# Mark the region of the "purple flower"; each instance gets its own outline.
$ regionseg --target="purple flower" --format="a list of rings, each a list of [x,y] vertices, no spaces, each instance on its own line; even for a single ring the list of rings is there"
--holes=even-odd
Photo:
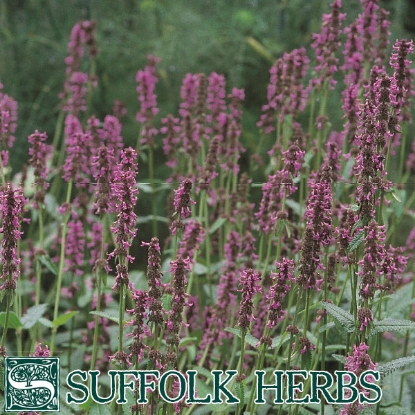
[[[332,231],[332,195],[331,182],[329,174],[330,169],[326,168],[323,172],[323,176],[320,180],[309,180],[309,187],[310,191],[308,197],[306,211],[304,215],[307,225],[313,227],[314,240],[323,245],[328,245],[331,239]]]
[[[305,151],[302,151],[298,145],[294,144],[289,146],[288,151],[283,152],[284,170],[291,174],[292,177],[296,177],[301,169],[304,159]]]
[[[80,111],[85,111],[86,107],[86,102],[85,98],[87,91],[87,83],[91,81],[91,85],[95,87],[97,84],[96,79],[89,78],[88,75],[80,71],[81,62],[84,55],[84,46],[88,46],[90,58],[94,58],[97,54],[97,50],[95,37],[96,21],[84,21],[78,23],[73,27],[68,45],[69,56],[65,58],[66,68],[66,79],[64,85],[64,91],[58,95],[63,101],[63,110],[78,116]]]
[[[284,53],[283,57],[277,60],[270,70],[270,80],[267,91],[268,104],[263,106],[261,118],[257,125],[262,128],[266,134],[270,133],[275,130],[275,121],[282,122],[287,114],[294,116],[305,107],[308,93],[308,90],[304,88],[302,81],[308,69],[309,61],[304,47],[300,49],[296,49],[289,53]]]
[[[94,204],[95,213],[99,214],[102,212],[108,213],[114,211],[114,202],[111,193],[110,183],[113,181],[113,171],[112,167],[114,164],[114,151],[104,146],[97,149],[96,155],[92,157],[91,165],[94,179],[97,183],[95,194],[96,201]]]
[[[166,326],[169,336],[166,343],[177,348],[179,344],[179,337],[181,329],[184,307],[192,305],[188,301],[188,295],[186,292],[186,287],[187,281],[186,276],[186,272],[190,270],[190,259],[178,257],[177,260],[170,262],[170,271],[173,275],[173,288],[171,306],[168,319],[166,323]]]
[[[184,118],[187,114],[191,114],[195,104],[196,104],[197,94],[197,90],[199,82],[199,76],[196,74],[192,74],[188,73],[185,77],[182,84],[180,93],[182,101],[180,107],[179,114]]]
[[[210,142],[208,151],[205,162],[205,165],[199,179],[199,184],[198,182],[200,188],[206,190],[208,189],[211,181],[218,176],[216,169],[218,160],[219,142],[219,137],[215,136]]]
[[[17,102],[6,94],[1,92],[3,86],[0,82],[0,150],[2,166],[5,167],[8,162],[8,149],[11,148],[14,142],[15,138],[14,134],[16,130],[17,124]]]
[[[83,132],[78,118],[72,115],[67,115],[65,122],[65,133],[66,155],[65,161],[63,167],[64,172],[63,177],[65,181],[73,180],[77,187],[86,187],[90,181],[89,177],[91,173],[90,158],[92,139],[90,132]]]
[[[261,292],[261,284],[260,286],[261,277],[259,272],[252,269],[245,269],[240,272],[239,283],[241,287],[238,291],[242,293],[242,298],[240,303],[238,325],[242,331],[248,331],[250,324],[254,319],[253,313],[254,305],[253,301],[256,293]]]
[[[344,58],[344,63],[340,70],[345,71],[345,77],[344,82],[347,86],[349,88],[353,86],[358,87],[362,81],[364,73],[363,62],[364,64],[363,47],[362,38],[359,32],[359,27],[358,22],[354,22],[348,27],[344,29],[344,32],[347,36],[343,52]]]
[[[366,236],[364,242],[364,249],[363,258],[358,263],[361,269],[358,274],[361,279],[360,284],[360,295],[364,300],[369,299],[373,299],[376,289],[378,288],[377,283],[377,277],[381,272],[381,265],[384,259],[386,253],[384,243],[386,238],[385,235],[385,225],[378,225],[373,219],[365,228]]]
[[[47,159],[53,154],[53,150],[52,146],[45,143],[47,139],[46,133],[40,133],[36,130],[34,134],[32,134],[28,137],[28,141],[32,146],[29,150],[29,154],[31,157],[29,161],[30,165],[34,168],[34,172],[36,184],[36,192],[35,192],[33,205],[35,209],[39,209],[39,204],[43,204],[46,192],[49,187],[49,183],[47,181],[48,170],[47,163]]]
[[[334,73],[337,71],[338,59],[335,54],[340,45],[341,22],[345,20],[345,14],[340,12],[341,6],[341,0],[336,0],[330,5],[332,13],[323,15],[322,29],[319,35],[314,33],[312,47],[314,49],[317,63],[315,70],[317,77],[310,82],[314,86],[323,85],[326,80],[329,80],[329,84],[333,88],[337,82],[333,78]]]
[[[81,220],[74,218],[69,221],[67,226],[68,228],[66,237],[65,252],[65,266],[64,271],[79,276],[83,275],[82,267],[84,260],[85,239],[83,225]]]
[[[147,274],[149,290],[148,289],[149,309],[149,321],[158,324],[163,324],[163,306],[161,301],[162,295],[162,285],[161,281],[162,275],[161,270],[161,258],[160,247],[158,238],[153,237],[150,242],[151,243],[142,242],[140,246],[148,246]]]
[[[20,225],[20,221],[21,215],[25,201],[21,189],[13,190],[11,184],[7,184],[6,189],[2,191],[0,195],[2,227],[0,229],[3,234],[3,238],[1,244],[0,256],[2,265],[2,273],[1,278],[3,282],[0,290],[16,290],[16,281],[20,273],[19,269],[20,259],[17,255],[18,242],[21,238]]]
[[[101,129],[98,130],[98,136],[100,143],[96,148],[98,148],[102,145],[104,145],[113,151],[114,156],[114,160],[119,160],[120,154],[123,149],[124,145],[122,135],[121,137],[122,126],[120,122],[115,116],[108,115],[104,118],[104,122]]]
[[[162,123],[164,126],[160,128],[160,132],[165,136],[163,139],[163,150],[168,159],[166,163],[168,167],[172,168],[176,167],[177,163],[177,152],[181,139],[179,133],[180,132],[179,119],[175,118],[171,115],[166,116],[168,117],[162,119]]]
[[[128,275],[128,269],[125,262],[131,262],[135,259],[129,253],[129,248],[131,247],[132,241],[136,233],[136,216],[134,209],[137,199],[138,188],[137,190],[136,176],[138,168],[136,161],[136,152],[132,148],[128,148],[121,153],[121,162],[114,174],[113,181],[111,184],[111,191],[117,201],[115,207],[117,214],[117,218],[111,229],[115,236],[116,249],[107,256],[110,258],[117,256],[121,259],[117,265],[117,274],[115,283],[113,287],[114,291],[119,285],[124,284],[130,286]]]
[[[255,217],[258,221],[260,229],[267,233],[269,233],[273,228],[278,218],[278,214],[281,210],[283,197],[284,198],[295,192],[296,188],[293,184],[292,179],[288,177],[288,171],[282,170],[273,175],[268,176],[268,181],[262,187],[262,198],[260,204],[259,211],[255,213]]]
[[[136,77],[136,81],[138,85],[136,89],[140,103],[140,110],[136,116],[136,120],[144,124],[142,130],[142,137],[141,144],[149,144],[150,146],[154,146],[154,140],[158,130],[153,125],[154,117],[158,114],[159,110],[157,106],[157,97],[155,93],[155,89],[158,79],[155,74],[156,72],[156,65],[161,59],[148,54],[147,59],[147,64],[144,70],[138,70]]]
[[[208,80],[207,92],[206,107],[210,112],[210,114],[206,116],[206,121],[209,123],[214,123],[218,121],[218,116],[226,110],[226,105],[225,101],[226,93],[226,81],[224,75],[218,74],[214,72],[209,75]],[[213,132],[215,133],[218,131],[214,129]]]
[[[205,235],[205,231],[202,224],[195,220],[191,219],[186,223],[184,234],[179,246],[178,255],[182,257],[189,257],[192,264],[194,254],[199,248],[204,239]]]
[[[151,337],[151,332],[145,323],[145,319],[147,318],[147,314],[146,310],[149,303],[149,298],[147,293],[141,290],[133,290],[132,294],[132,298],[134,302],[134,308],[126,311],[133,315],[133,319],[127,322],[126,324],[134,327],[133,332],[126,335],[127,338],[132,336],[133,342],[129,347],[130,353],[128,357],[133,363],[142,361],[144,357],[144,353],[148,348],[143,341],[145,337]]]
[[[41,357],[49,357],[50,355],[50,349],[49,351],[47,344],[43,349],[42,347],[42,343],[38,343],[35,350],[34,354],[28,356]]]
[[[372,311],[368,308],[360,308],[357,313],[357,319],[360,325],[360,331],[364,331],[365,329],[369,327],[369,326],[373,320],[373,316]]]
[[[358,376],[362,373],[368,370],[376,370],[377,364],[373,363],[367,351],[369,350],[369,346],[362,342],[359,346],[355,345],[353,347],[353,354],[345,357],[345,369],[354,373]]]
[[[270,289],[267,299],[270,303],[267,325],[268,327],[272,328],[285,316],[286,312],[283,306],[283,302],[285,297],[289,291],[290,287],[287,283],[295,281],[294,274],[294,261],[283,258],[281,262],[275,261],[275,265],[279,271],[275,273],[273,271],[270,276],[271,280],[274,282]]]
[[[180,215],[180,219],[185,219],[191,215],[191,210],[190,208],[191,204],[197,203],[191,199],[192,183],[190,179],[185,179],[180,185],[178,189],[174,191],[175,195],[174,199],[174,203],[175,213]]]
[[[394,99],[394,105],[397,110],[403,112],[403,118],[407,121],[411,121],[411,114],[410,110],[411,102],[411,98],[415,93],[412,86],[414,69],[410,69],[411,60],[410,62],[407,58],[408,54],[412,54],[414,50],[413,40],[402,39],[396,41],[393,47],[394,52],[392,54],[390,60],[390,65],[394,70],[393,79],[396,86],[396,91]]]

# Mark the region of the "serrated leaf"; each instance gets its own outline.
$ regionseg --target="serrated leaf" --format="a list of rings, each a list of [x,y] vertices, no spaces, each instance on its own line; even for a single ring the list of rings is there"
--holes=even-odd
[[[105,318],[118,324],[119,324],[119,316],[100,311],[90,311],[89,315],[90,314],[95,315]]]
[[[384,364],[378,364],[377,369],[380,373],[382,378],[388,375],[398,369],[408,364],[413,363],[415,362],[415,356],[409,356],[397,359],[396,359]]]
[[[413,329],[415,329],[415,322],[408,320],[386,319],[379,321],[374,321],[373,326],[371,330],[372,335],[376,333],[394,331],[403,331]]]
[[[48,306],[47,304],[40,304],[29,308],[21,319],[22,325],[23,323],[23,328],[28,329],[29,329],[35,325],[46,311],[46,310]]]
[[[362,227],[363,225],[363,223],[361,219],[360,219],[353,225],[352,229],[352,233],[356,232],[355,231],[358,227]]]
[[[77,314],[80,312],[78,311],[71,311],[71,312],[63,314],[59,316],[51,322],[53,327],[58,327],[63,325]]]
[[[209,234],[211,235],[217,230],[225,223],[227,219],[222,217],[216,220],[210,228],[209,230]]]
[[[365,236],[365,232],[362,230],[361,230],[354,236],[348,247],[346,251],[348,253],[352,252],[358,248],[363,241]]]
[[[37,258],[41,264],[45,266],[53,275],[57,276],[58,272],[56,265],[54,264],[49,256],[50,255],[38,255]]]
[[[254,336],[248,333],[246,333],[245,337],[245,341],[253,347],[256,348],[258,347],[260,340],[258,339]],[[236,335],[237,337],[242,338],[242,335],[240,329],[227,327],[225,330]]]
[[[355,330],[355,324],[353,316],[348,312],[337,306],[331,303],[325,302],[321,302],[322,305],[333,318],[345,329],[350,333]]]
[[[19,318],[14,312],[10,311],[9,313],[8,326],[9,329],[15,329],[19,328],[23,326]],[[0,315],[0,325],[4,327],[6,322],[6,317],[7,313],[5,312],[1,312]]]

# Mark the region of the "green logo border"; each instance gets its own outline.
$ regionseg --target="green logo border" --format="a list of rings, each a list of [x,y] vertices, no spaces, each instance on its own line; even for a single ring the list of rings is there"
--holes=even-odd
[[[6,357],[4,361],[4,412],[17,412],[21,411],[26,412],[38,411],[47,412],[58,412],[60,403],[59,397],[60,393],[60,370],[59,357]],[[11,392],[14,388],[10,384],[8,380],[8,375],[15,367],[27,364],[29,368],[31,364],[46,368],[46,370],[42,375],[47,377],[41,377],[40,379],[36,379],[36,373],[28,372],[29,380],[22,378],[26,382],[33,385],[31,389],[38,389],[31,383],[46,381],[53,386],[54,393],[46,386],[44,388],[48,389],[51,394],[51,399],[44,404],[29,406],[12,402],[10,396],[14,394]],[[19,390],[27,390],[23,388]],[[40,384],[38,388],[42,387]]]

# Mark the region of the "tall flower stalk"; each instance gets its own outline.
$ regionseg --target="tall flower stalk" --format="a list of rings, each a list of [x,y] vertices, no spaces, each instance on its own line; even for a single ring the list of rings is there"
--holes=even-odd
[[[117,166],[111,185],[111,191],[116,199],[115,208],[117,215],[117,219],[111,227],[115,241],[115,248],[112,252],[108,254],[108,259],[114,258],[116,262],[116,275],[115,282],[112,289],[119,294],[119,333],[118,350],[114,356],[114,359],[119,361],[123,368],[129,362],[126,354],[123,350],[123,333],[125,305],[127,290],[132,288],[129,278],[128,263],[133,262],[134,257],[130,255],[129,250],[132,244],[132,241],[136,234],[136,215],[134,211],[137,199],[138,189],[137,190],[136,176],[138,168],[136,160],[137,156],[135,150],[128,148],[121,152],[121,161]]]
[[[11,308],[17,287],[17,281],[20,273],[19,268],[20,259],[18,256],[18,245],[21,238],[20,223],[21,214],[24,204],[24,199],[21,189],[13,190],[11,184],[7,184],[6,189],[3,190],[0,195],[2,225],[0,230],[3,234],[0,254],[2,266],[1,276],[2,284],[0,287],[0,297],[2,302],[6,296],[6,313],[3,332],[0,343],[0,355],[5,356],[5,344],[8,328]]]

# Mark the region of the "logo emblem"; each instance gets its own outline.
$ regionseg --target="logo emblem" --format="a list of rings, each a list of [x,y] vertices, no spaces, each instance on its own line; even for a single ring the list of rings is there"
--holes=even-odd
[[[5,402],[4,408],[5,412],[28,411],[59,411],[59,357],[6,357],[5,360],[4,384]]]

